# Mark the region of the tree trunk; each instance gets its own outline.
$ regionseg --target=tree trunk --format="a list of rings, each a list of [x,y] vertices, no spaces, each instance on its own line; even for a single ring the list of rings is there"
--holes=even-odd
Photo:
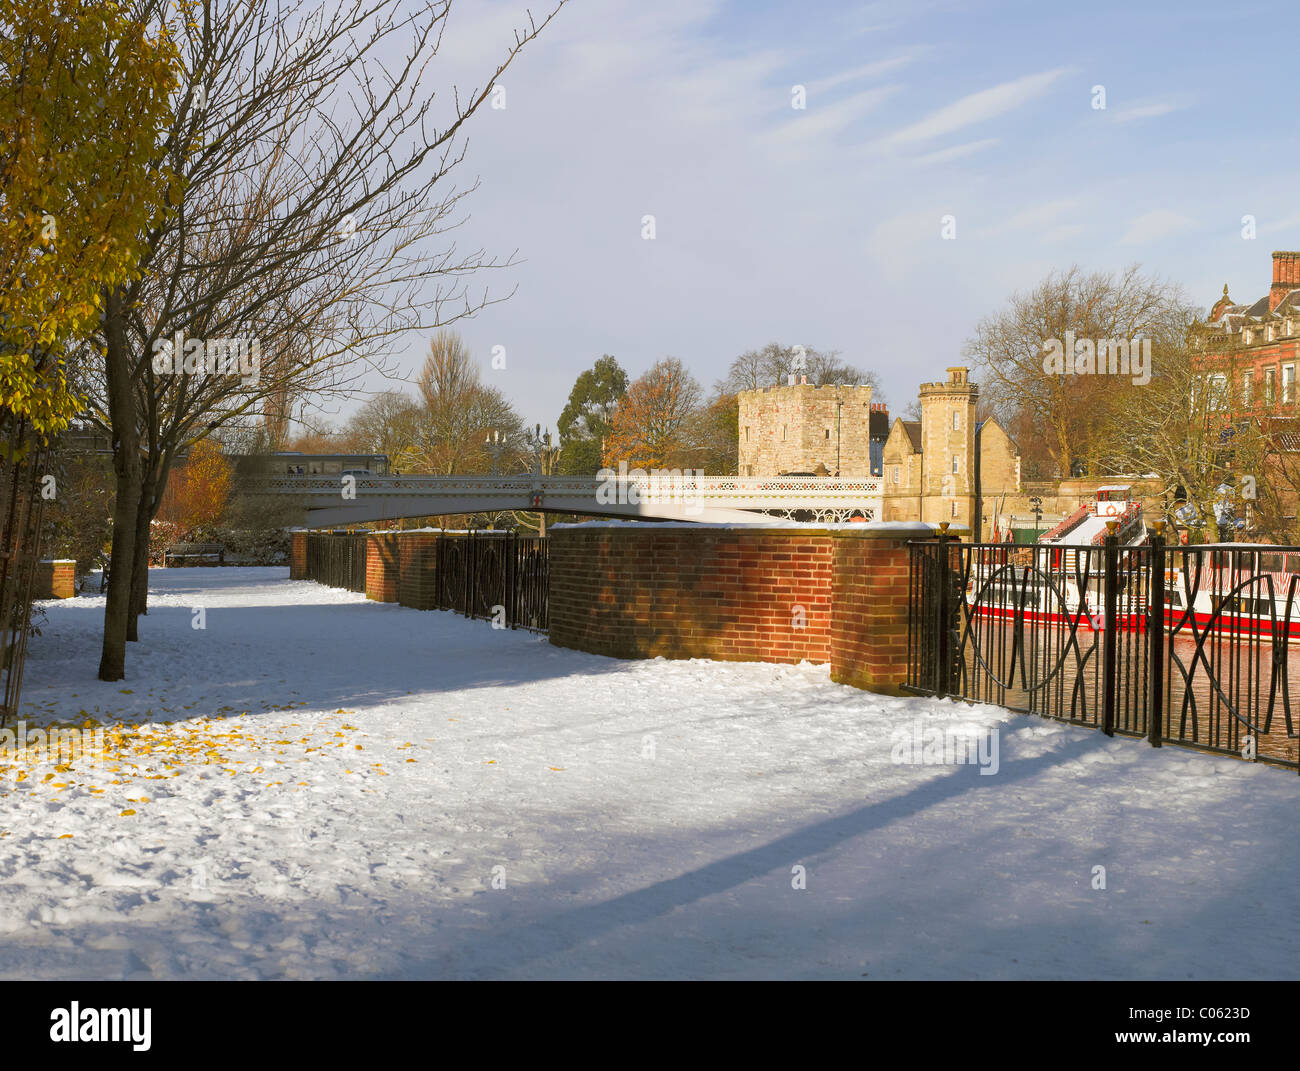
[[[130,376],[130,356],[126,345],[119,292],[105,295],[105,356],[107,396],[113,433],[113,463],[116,487],[110,567],[99,680],[115,681],[125,679],[125,650],[130,612],[130,597],[136,535],[136,516],[140,499],[141,463],[133,386]]]
[[[138,641],[137,617],[147,612],[150,523],[153,517],[154,482],[152,475],[145,475],[142,481],[137,508],[130,594],[130,607],[127,629],[127,641]]]

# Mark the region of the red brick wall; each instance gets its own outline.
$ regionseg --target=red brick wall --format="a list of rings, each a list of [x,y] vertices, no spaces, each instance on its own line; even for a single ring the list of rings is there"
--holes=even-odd
[[[307,538],[308,533],[304,531],[291,533],[290,566],[290,579],[297,580],[307,580],[306,556]]]
[[[399,548],[400,541],[397,533],[371,533],[367,540],[366,597],[375,601],[398,602]]]
[[[824,534],[771,530],[748,532],[723,529],[628,528],[558,529],[550,537],[550,639],[553,644],[620,657],[712,658],[737,661],[826,662],[829,658],[832,547]]]
[[[830,663],[833,680],[878,692],[900,694],[907,670],[908,567],[906,541],[929,532],[925,527],[878,529],[866,525],[845,530],[731,529],[627,527],[555,529],[550,545],[550,640],[555,644],[617,657],[713,658],[717,660]],[[794,606],[804,607],[804,628],[796,627]]]
[[[38,561],[33,586],[33,599],[65,599],[75,597],[75,582],[76,562],[72,560]]]
[[[846,533],[835,539],[832,578],[834,612],[831,639],[831,680],[876,692],[901,695],[901,685],[906,681],[907,665],[909,564],[906,538],[869,538],[866,534]]]
[[[405,533],[398,540],[398,562],[397,601],[403,606],[423,610],[434,609],[436,594],[436,533]]]

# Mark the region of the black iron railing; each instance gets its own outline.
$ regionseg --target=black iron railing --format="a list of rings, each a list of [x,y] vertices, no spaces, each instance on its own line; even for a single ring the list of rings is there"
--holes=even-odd
[[[467,617],[489,620],[509,628],[522,628],[545,632],[548,627],[548,543],[544,538],[519,536],[515,533],[489,531],[437,537],[436,576],[437,608],[463,613]]]
[[[494,622],[500,626],[544,632],[548,629],[549,545],[545,538],[521,536],[511,532],[490,531],[437,535],[433,551],[432,607]],[[367,535],[309,534],[307,538],[306,578],[357,592],[366,591]]]
[[[921,694],[955,696],[1100,729],[1110,735],[1145,736],[1154,746],[1171,743],[1300,767],[1297,748],[1300,727],[1293,718],[1292,693],[1300,682],[1300,575],[1283,571],[1284,556],[1298,548],[1249,546],[1170,547],[1157,535],[1145,546],[1123,546],[1112,536],[1100,546],[965,544],[949,539],[913,543],[910,557],[909,690]]]
[[[307,538],[306,557],[306,574],[308,578],[331,586],[364,593],[366,585],[367,536],[350,534],[309,534]]]

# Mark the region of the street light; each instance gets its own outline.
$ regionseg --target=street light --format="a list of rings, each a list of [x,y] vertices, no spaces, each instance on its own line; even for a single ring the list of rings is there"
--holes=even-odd
[[[499,457],[508,447],[506,439],[501,436],[500,431],[495,429],[486,436],[485,447],[492,456],[492,475],[496,476],[499,472]]]
[[[1035,539],[1041,533],[1042,497],[1034,496],[1029,499],[1029,504],[1033,507],[1035,516]]]
[[[535,474],[538,478],[546,474],[545,470],[551,467],[557,450],[551,446],[551,434],[549,427],[543,435],[541,424],[536,424],[529,442],[535,458]],[[539,478],[536,490],[539,518],[539,536],[545,537],[545,514],[540,508],[542,492]]]

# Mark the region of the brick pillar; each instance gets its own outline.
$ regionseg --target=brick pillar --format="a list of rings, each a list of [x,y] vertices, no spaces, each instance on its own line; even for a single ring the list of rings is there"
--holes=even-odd
[[[33,586],[33,599],[67,599],[75,596],[75,576],[76,564],[75,560],[48,560],[37,563]]]
[[[909,555],[907,540],[932,537],[933,531],[927,524],[904,528],[845,530],[836,533],[832,571],[831,680],[878,693],[900,696],[907,677],[908,641]]]
[[[423,610],[434,609],[436,596],[436,563],[437,533],[403,533],[399,538],[397,600],[402,606]]]
[[[290,580],[307,580],[307,539],[308,533],[304,531],[296,531],[291,534],[290,565]]]
[[[75,596],[75,582],[76,560],[57,560],[53,562],[52,589],[53,597],[60,599],[67,599]]]
[[[368,599],[384,602],[396,602],[398,597],[399,559],[399,542],[398,533],[371,533],[367,540],[366,579],[366,595]]]

